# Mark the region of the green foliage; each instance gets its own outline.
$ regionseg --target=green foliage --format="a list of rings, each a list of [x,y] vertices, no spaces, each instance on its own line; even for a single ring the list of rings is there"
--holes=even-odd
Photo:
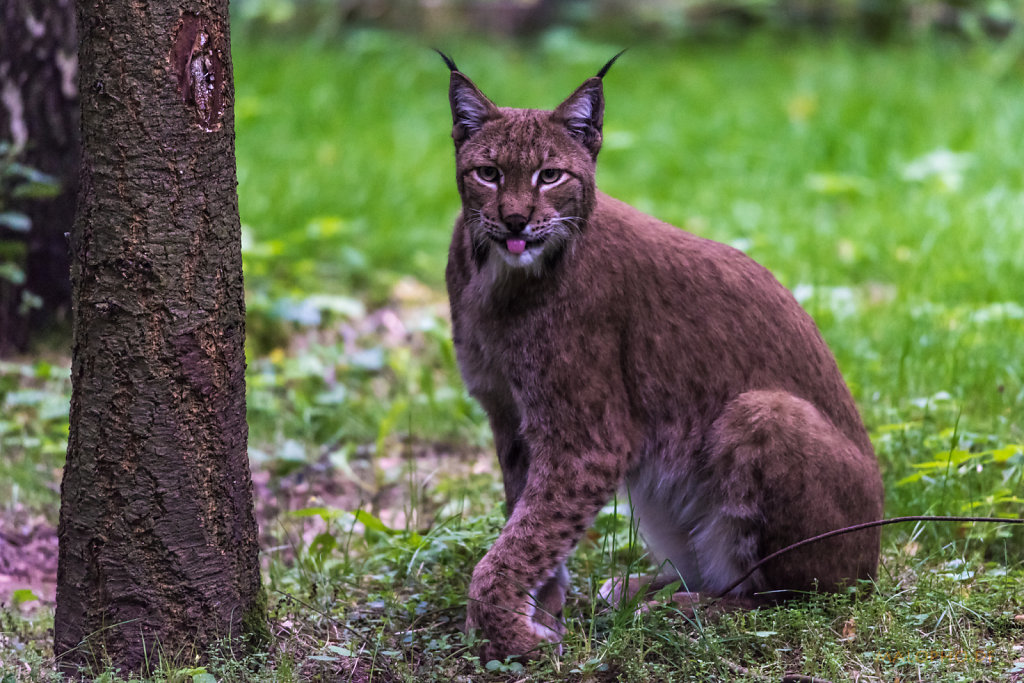
[[[336,336],[307,346],[298,354],[292,355],[279,348],[250,362],[248,380],[248,414],[255,449],[252,456],[258,463],[270,462],[282,473],[319,457],[325,449],[344,461],[360,446],[372,445],[375,453],[383,455],[398,441],[436,439],[481,444],[487,437],[482,412],[460,386],[449,331],[433,312],[425,311],[409,324],[414,326],[397,346],[375,333],[353,337],[355,344]]]
[[[8,142],[0,140],[0,307],[7,307],[9,299],[26,280],[25,261],[27,253],[25,238],[31,229],[31,218],[24,213],[8,208],[12,200],[50,199],[60,193],[60,185],[56,178],[18,162],[17,155]],[[17,315],[24,316],[32,309],[40,305],[39,297],[29,291],[23,290],[15,308]]]
[[[267,43],[249,51],[242,45],[236,59],[239,192],[242,220],[251,239],[244,252],[249,290],[275,299],[298,292],[319,292],[326,284],[338,292],[368,292],[378,303],[402,273],[435,286],[440,282],[439,257],[444,255],[443,235],[455,213],[457,200],[451,173],[445,173],[447,99],[419,97],[402,101],[395,92],[424,92],[429,78],[444,83],[432,60],[424,59],[423,49],[380,34],[364,33],[345,40],[346,48],[323,51],[311,44]],[[288,82],[289,93],[283,101],[278,88]]]
[[[43,360],[30,363],[0,362],[0,501],[4,501],[0,514],[25,503],[34,508],[55,506],[58,500],[54,479],[66,453],[68,432],[68,406],[70,394],[70,379],[68,367]]]
[[[11,200],[24,199],[49,199],[60,193],[60,184],[56,178],[18,162],[16,154],[7,142],[0,140],[0,232],[27,233],[31,228],[31,219],[23,213],[5,209]],[[14,269],[10,259],[13,247],[10,240],[2,240],[0,244],[0,255],[4,260],[0,265],[7,267],[0,270],[0,276],[15,284],[21,284],[24,274]]]

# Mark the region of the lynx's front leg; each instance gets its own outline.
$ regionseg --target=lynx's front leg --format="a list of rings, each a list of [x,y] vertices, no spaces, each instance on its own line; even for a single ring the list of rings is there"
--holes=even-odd
[[[518,411],[509,398],[498,395],[481,393],[479,399],[489,416],[504,485],[506,501],[506,518],[511,517],[527,483],[530,461],[530,452],[524,438],[520,433],[521,420]],[[568,573],[563,563],[556,567],[547,583],[532,593],[535,601],[534,621],[561,636],[565,629],[561,620],[563,607],[569,582]]]
[[[561,608],[566,580],[564,562],[604,504],[617,489],[623,473],[625,453],[612,449],[582,453],[541,448],[533,451],[526,484],[511,516],[495,544],[475,568],[470,584],[467,627],[479,629],[488,642],[481,652],[481,660],[499,659],[511,654],[528,655],[542,642],[558,642],[561,637],[561,627],[554,628],[550,613]]]

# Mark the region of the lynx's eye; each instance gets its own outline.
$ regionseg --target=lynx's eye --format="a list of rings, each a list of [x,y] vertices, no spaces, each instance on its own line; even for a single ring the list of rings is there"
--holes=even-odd
[[[480,180],[486,183],[494,183],[498,181],[501,175],[499,169],[493,166],[484,166],[476,168],[476,174]]]
[[[553,184],[562,178],[563,172],[562,170],[549,168],[541,170],[538,177],[541,184]]]

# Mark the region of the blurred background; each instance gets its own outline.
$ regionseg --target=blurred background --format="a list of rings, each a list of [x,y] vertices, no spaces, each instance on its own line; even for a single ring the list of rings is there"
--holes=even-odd
[[[569,28],[621,40],[710,37],[736,37],[739,32],[761,28],[777,30],[822,32],[855,31],[870,39],[898,38],[937,30],[969,35],[1007,36],[1013,28],[1017,7],[1007,0],[661,0],[320,0],[236,0],[236,17],[262,31],[270,27],[314,31],[323,37],[359,25],[440,36],[467,33],[508,38],[532,37],[556,27]]]
[[[443,278],[450,228],[458,210],[447,95],[448,71],[431,47],[441,48],[499,105],[552,108],[622,48],[630,48],[606,77],[605,143],[597,165],[600,189],[673,224],[741,249],[771,269],[813,315],[834,352],[868,424],[885,473],[888,514],[1021,514],[1024,473],[1024,169],[1020,152],[1024,131],[1024,7],[1005,0],[235,0],[231,3],[238,177],[247,301],[249,438],[262,523],[312,500],[347,511],[363,505],[390,525],[428,524],[458,499],[461,512],[495,511],[501,486],[491,459],[486,419],[461,386],[452,351]],[[0,525],[22,539],[20,577],[47,566],[67,436],[69,344],[65,238],[73,213],[77,157],[72,2],[34,3],[41,32],[18,31],[7,13],[0,48],[0,89],[22,87],[22,117],[0,109]],[[1021,559],[1022,535],[981,527],[960,532],[983,556]],[[436,474],[421,488],[409,487],[406,466],[413,459],[459,475]],[[941,549],[945,533],[929,528],[914,538]],[[31,0],[4,0],[8,13]]]

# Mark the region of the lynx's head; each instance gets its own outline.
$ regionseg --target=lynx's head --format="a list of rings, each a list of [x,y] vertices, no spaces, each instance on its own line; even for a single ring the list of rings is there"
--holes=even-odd
[[[495,258],[508,267],[539,272],[545,263],[560,253],[585,226],[595,202],[595,162],[601,146],[604,103],[602,79],[621,52],[552,111],[497,107],[459,70],[451,59],[441,54],[451,71],[449,97],[452,111],[458,188],[463,202],[463,218],[473,238],[475,255],[480,262]]]

